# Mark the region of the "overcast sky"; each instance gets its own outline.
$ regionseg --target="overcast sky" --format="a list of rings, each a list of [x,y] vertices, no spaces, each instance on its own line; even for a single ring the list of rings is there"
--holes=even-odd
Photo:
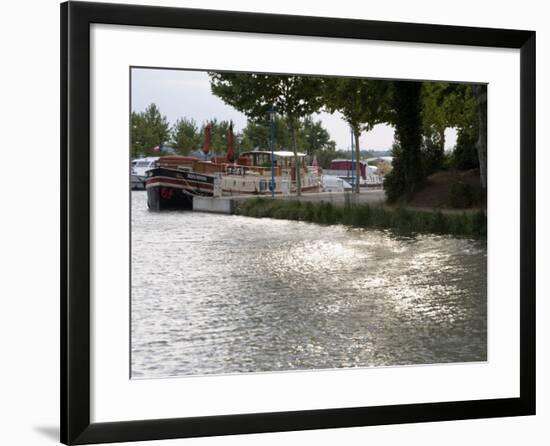
[[[155,103],[172,125],[179,118],[194,119],[199,126],[209,120],[216,118],[220,120],[233,120],[236,132],[240,132],[246,125],[246,116],[225,103],[211,93],[207,72],[198,71],[151,69],[132,69],[132,111],[141,112],[151,103]],[[349,128],[338,113],[332,114],[323,113],[314,115],[314,119],[320,119],[339,149],[349,151],[351,138]],[[394,129],[387,125],[378,125],[371,131],[362,133],[360,140],[360,148],[370,150],[386,150],[391,148],[394,137]],[[446,131],[446,149],[453,147],[456,142],[456,133],[451,128]]]

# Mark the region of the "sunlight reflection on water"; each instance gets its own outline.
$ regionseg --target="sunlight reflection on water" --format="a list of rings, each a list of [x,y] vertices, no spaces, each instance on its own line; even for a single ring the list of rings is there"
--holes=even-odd
[[[132,376],[137,378],[227,373],[483,361],[487,358],[486,247],[484,242],[443,236],[398,237],[386,232],[288,221],[185,212],[149,213],[146,208],[144,192],[132,192]]]

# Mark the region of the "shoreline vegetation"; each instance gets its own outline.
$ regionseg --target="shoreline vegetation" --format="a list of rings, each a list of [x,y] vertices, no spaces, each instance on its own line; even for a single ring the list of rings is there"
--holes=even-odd
[[[486,214],[480,210],[457,211],[447,212],[440,210],[421,210],[413,209],[402,206],[392,207],[381,204],[374,205],[364,204],[339,207],[327,202],[302,202],[298,200],[284,200],[265,198],[253,198],[239,203],[235,214],[249,217],[283,219],[330,225],[341,224],[347,226],[385,230],[390,230],[401,235],[409,235],[417,233],[443,234],[485,239],[487,232],[487,223]]]

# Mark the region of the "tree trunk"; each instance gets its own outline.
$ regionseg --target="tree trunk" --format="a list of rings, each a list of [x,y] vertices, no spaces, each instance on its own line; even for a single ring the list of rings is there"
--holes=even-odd
[[[391,203],[403,198],[409,201],[417,191],[421,188],[425,178],[422,163],[421,145],[422,141],[422,129],[421,106],[420,102],[421,86],[420,82],[404,81],[397,81],[393,84],[395,89],[394,100],[395,116],[394,120],[395,126],[395,138],[401,148],[394,157],[393,162],[392,179],[386,187],[386,194]]]
[[[471,87],[476,98],[478,110],[478,138],[477,145],[480,170],[480,179],[482,191],[482,201],[483,207],[486,207],[487,179],[487,87],[484,85],[476,85]]]
[[[360,183],[361,173],[360,158],[359,137],[360,133],[356,130],[354,130],[355,148],[356,152],[355,165],[356,178],[355,185],[355,191],[358,195],[360,192]]]
[[[291,125],[292,140],[294,156],[295,161],[296,183],[296,192],[297,196],[301,196],[301,168],[299,158],[297,154],[297,146],[296,127],[294,121],[291,121],[290,127]]]

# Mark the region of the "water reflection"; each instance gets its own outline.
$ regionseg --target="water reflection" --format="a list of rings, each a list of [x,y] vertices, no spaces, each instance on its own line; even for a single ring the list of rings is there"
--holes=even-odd
[[[184,212],[148,213],[145,204],[145,192],[132,192],[132,377],[150,377],[226,373],[480,361],[486,360],[486,248],[484,242],[440,236],[397,237],[385,232],[287,221]]]

